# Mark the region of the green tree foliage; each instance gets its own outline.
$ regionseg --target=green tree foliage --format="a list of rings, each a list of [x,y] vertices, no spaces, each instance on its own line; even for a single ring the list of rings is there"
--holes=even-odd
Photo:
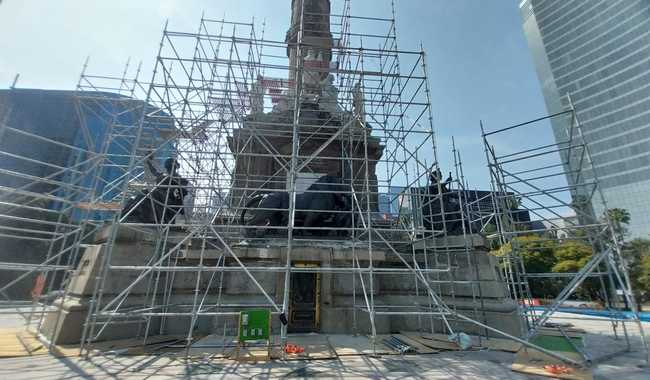
[[[518,237],[516,243],[520,248],[526,268],[526,271],[532,273],[539,273],[550,272],[557,261],[554,255],[554,252],[558,244],[552,240],[540,239],[540,237],[532,235]]]
[[[624,237],[627,233],[627,226],[630,222],[631,218],[630,214],[627,210],[619,208],[614,208],[612,209],[607,209],[606,213],[613,225],[614,232],[619,240],[622,241]]]
[[[581,241],[568,240],[561,243],[556,249],[554,253],[557,261],[551,271],[558,273],[575,273],[581,270],[587,263],[591,259],[593,254],[593,250],[591,246]],[[587,278],[575,292],[578,298],[604,302],[606,298],[600,281],[596,278]]]
[[[645,254],[642,258],[639,267],[638,276],[633,281],[633,285],[636,280],[637,285],[634,287],[639,294],[637,302],[646,302],[650,301],[650,254]]]
[[[533,235],[525,235],[514,238],[511,242],[507,243],[499,248],[492,251],[493,255],[501,257],[512,253],[513,245],[516,246],[525,263],[527,272],[538,273],[549,272],[555,263],[553,252],[556,245],[553,241],[544,241],[539,236]]]
[[[629,223],[631,219],[630,214],[627,210],[619,208],[615,208],[611,209],[608,209],[607,213],[610,218],[614,223],[621,224],[629,224]]]
[[[524,262],[527,273],[547,273],[551,271],[556,262],[554,251],[557,245],[555,241],[549,240],[536,235],[523,235],[515,238],[510,242],[493,251],[494,255],[502,257],[513,253],[513,244]],[[548,278],[550,279],[538,279],[529,282],[531,295],[537,298],[552,298],[559,291],[557,280]]]
[[[563,273],[570,272],[577,272],[592,258],[592,247],[579,241],[565,241],[556,247],[554,254],[556,262],[552,269],[553,272]]]
[[[570,273],[577,272],[591,259],[593,251],[591,246],[581,241],[567,240],[559,242],[535,235],[528,235],[515,238],[512,242],[505,245],[492,253],[498,256],[503,256],[512,252],[512,244],[517,247],[525,266],[527,273]],[[532,298],[555,298],[567,282],[567,278],[538,278],[529,281]],[[600,301],[604,301],[604,295],[601,290],[600,282],[594,278],[589,278],[576,290],[576,294],[579,298]]]
[[[625,243],[622,248],[622,252],[626,262],[632,288],[638,303],[641,303],[650,301],[650,240],[644,239],[636,239]],[[623,241],[628,231],[627,227],[632,219],[628,210],[617,208],[607,210],[607,215],[612,222],[615,233],[620,241]]]
[[[493,250],[492,254],[503,257],[512,253],[514,245],[523,261],[527,273],[574,273],[580,271],[592,257],[593,251],[591,246],[583,241],[585,234],[575,234],[571,238],[560,242],[553,240],[548,236],[531,235],[518,236],[510,242]],[[625,244],[623,248],[623,254],[628,266],[628,271],[638,303],[650,301],[650,240],[636,239]],[[566,284],[568,278],[546,278],[529,280],[532,296],[540,298],[554,298]],[[601,301],[605,300],[600,280],[596,278],[587,278],[576,291],[576,295],[580,298]],[[628,210],[615,208],[608,210],[606,215],[612,222],[619,239],[623,238],[627,233],[627,226],[631,220]]]
[[[644,239],[635,239],[627,243],[623,248],[623,255],[628,265],[628,271],[631,283],[637,302],[646,302],[650,301],[650,240]]]

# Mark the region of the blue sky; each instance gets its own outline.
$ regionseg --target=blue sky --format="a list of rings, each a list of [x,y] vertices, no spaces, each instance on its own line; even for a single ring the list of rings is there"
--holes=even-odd
[[[522,30],[517,0],[396,0],[397,28],[400,48],[417,51],[421,41],[428,56],[428,68],[432,94],[432,103],[441,161],[450,162],[450,137],[454,135],[463,155],[465,172],[471,182],[481,189],[488,184],[488,176],[480,137],[479,120],[483,120],[489,130],[542,116],[546,113],[540,88]],[[203,11],[207,17],[249,21],[253,15],[257,21],[266,20],[266,34],[268,38],[282,39],[289,23],[290,0],[65,0],[53,1],[31,0],[4,0],[0,6],[0,88],[9,88],[15,75],[20,72],[19,88],[74,89],[85,58],[89,55],[91,73],[119,75],[127,59],[143,62],[145,78],[150,75],[164,23],[168,18],[171,30],[195,31]],[[383,17],[390,16],[390,0],[352,0],[352,10],[355,14]],[[551,140],[550,128],[537,128],[536,140]],[[499,142],[506,148],[518,145],[517,140]]]

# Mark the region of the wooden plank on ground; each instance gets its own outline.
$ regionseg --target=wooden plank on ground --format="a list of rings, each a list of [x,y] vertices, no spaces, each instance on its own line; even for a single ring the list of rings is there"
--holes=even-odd
[[[27,331],[23,331],[19,333],[18,332],[17,337],[21,344],[25,347],[28,352],[33,353],[44,348],[43,344],[35,335]]]
[[[392,334],[397,338],[417,351],[416,353],[421,354],[428,354],[437,353],[441,351],[440,349],[430,348],[432,347],[427,346],[420,341],[416,336],[410,336],[403,334]]]
[[[411,338],[415,339],[422,344],[432,349],[441,350],[460,350],[460,347],[454,342],[449,342],[447,335],[441,334],[433,334],[413,332],[403,332],[401,333]]]
[[[137,356],[146,354],[160,345],[177,341],[182,338],[179,336],[169,335],[149,336],[146,345],[143,345],[143,338],[134,338],[97,342],[89,346],[91,352],[100,352],[105,353],[113,351],[122,355]],[[57,357],[74,357],[79,356],[80,348],[78,344],[72,345],[57,345],[53,347],[53,355]]]
[[[492,338],[489,339],[483,338],[480,341],[480,346],[491,350],[502,351],[516,353],[522,348],[522,344],[513,340],[508,339]]]
[[[401,332],[408,337],[416,340],[422,344],[432,349],[441,350],[460,350],[460,347],[454,342],[450,342],[447,335],[443,334],[437,334],[413,332]],[[472,336],[472,347],[481,347],[493,350],[517,353],[522,345],[515,341],[509,339],[495,338],[481,338],[480,340],[478,336]]]
[[[560,360],[533,349],[521,349],[516,355],[511,368],[514,371],[527,374],[551,377],[560,379],[571,380],[593,380],[593,374],[590,368],[578,368],[570,366]],[[571,370],[567,373],[551,373],[543,366],[554,365],[559,365],[563,365]],[[562,352],[562,354],[577,361],[581,361],[582,359],[579,354]]]
[[[0,333],[0,358],[20,357],[47,354],[47,352],[40,341],[32,334],[27,332],[22,328],[17,328],[15,329],[3,329]]]

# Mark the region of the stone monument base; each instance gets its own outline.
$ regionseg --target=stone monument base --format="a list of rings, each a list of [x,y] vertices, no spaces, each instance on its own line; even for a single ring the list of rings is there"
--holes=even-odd
[[[136,231],[120,225],[110,261],[113,266],[129,266],[135,270],[112,270],[108,272],[101,301],[103,308],[130,285],[129,296],[115,302],[111,310],[119,303],[118,313],[97,340],[129,338],[141,335],[149,328],[149,335],[170,334],[188,334],[192,317],[173,314],[191,311],[194,302],[198,271],[155,272],[133,285],[153,256],[156,244],[154,229],[141,228]],[[355,254],[362,267],[368,265],[367,241],[356,246],[351,242],[317,244],[294,241],[292,260],[295,266],[321,267],[322,273],[292,273],[289,331],[347,334],[365,334],[371,332],[369,313],[365,309],[364,293],[358,274],[338,272],[335,268],[352,268]],[[520,335],[521,320],[500,276],[495,258],[489,255],[482,237],[471,236],[472,247],[469,253],[457,248],[462,242],[455,238],[439,241],[420,242],[414,246],[416,253],[425,246],[446,244],[450,253],[440,252],[439,262],[447,263],[447,253],[451,266],[448,272],[427,274],[430,286],[451,309],[513,335]],[[237,328],[237,313],[244,308],[269,307],[266,297],[244,271],[209,271],[225,260],[225,267],[239,266],[227,250],[214,247],[202,249],[198,240],[189,242],[171,256],[170,260],[178,267],[198,266],[202,253],[204,266],[199,279],[200,298],[204,310],[233,313],[226,316],[205,315],[198,318],[194,327],[195,334],[220,334],[235,335]],[[55,301],[63,310],[60,315],[53,313],[46,317],[41,329],[43,335],[57,344],[71,344],[80,342],[83,327],[91,302],[97,302],[93,295],[103,256],[106,252],[106,239],[112,226],[108,226],[98,236],[96,244],[86,245],[80,263],[67,287],[66,296]],[[416,285],[415,274],[407,271],[399,274],[374,272],[372,293],[376,310],[375,325],[377,333],[392,333],[402,331],[444,331],[442,320],[424,315],[381,314],[394,309],[407,310],[427,309],[432,299],[424,290],[422,282]],[[286,262],[286,246],[270,241],[261,247],[235,243],[231,248],[269,296],[281,306],[284,290],[284,274],[282,268]],[[372,250],[373,267],[382,268],[395,267],[401,260],[387,247]],[[450,318],[452,329],[468,333],[484,333],[484,328]],[[170,248],[182,240],[183,234],[169,236],[167,243]],[[272,319],[272,332],[280,332],[280,320],[275,314]],[[149,286],[158,282],[153,304]],[[161,305],[166,289],[169,296],[169,305]],[[364,274],[366,293],[370,297],[368,276]],[[141,310],[149,308],[150,314],[143,314]],[[208,286],[212,289],[203,297]],[[168,313],[163,320],[161,312]]]

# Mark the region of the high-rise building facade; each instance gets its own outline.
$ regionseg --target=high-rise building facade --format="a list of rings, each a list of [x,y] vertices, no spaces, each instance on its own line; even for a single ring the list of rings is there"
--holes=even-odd
[[[525,0],[520,3],[524,30],[533,58],[549,114],[565,110],[567,95],[571,98],[586,141],[591,151],[595,170],[609,208],[623,208],[631,213],[630,237],[650,237],[650,0]],[[556,140],[561,141],[566,134],[565,123],[559,119],[552,122]],[[595,212],[602,213],[603,204],[594,204]]]

